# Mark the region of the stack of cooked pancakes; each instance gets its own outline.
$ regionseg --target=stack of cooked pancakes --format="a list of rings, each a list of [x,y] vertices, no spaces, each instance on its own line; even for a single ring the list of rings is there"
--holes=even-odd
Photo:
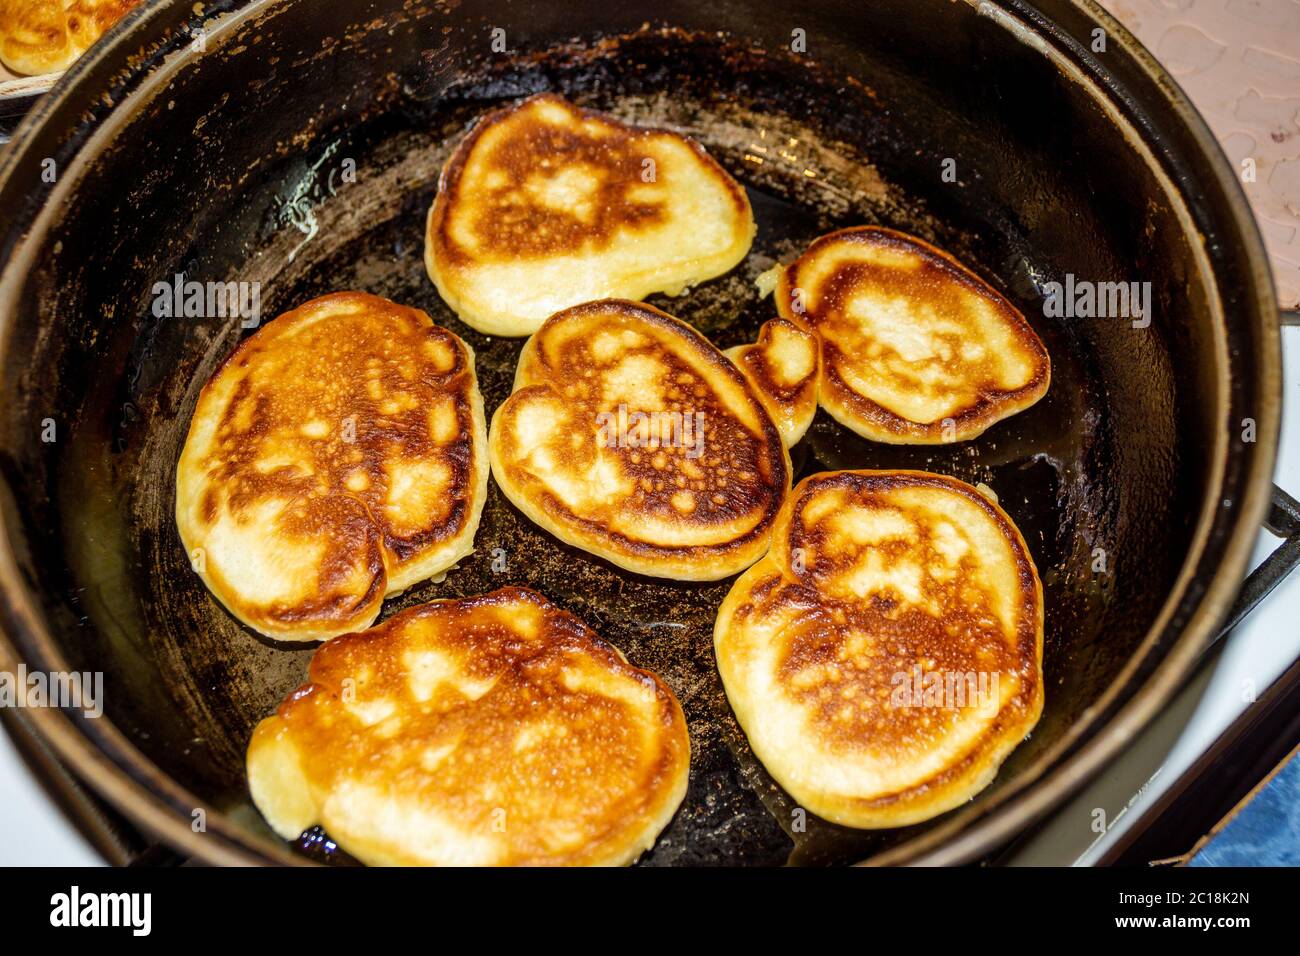
[[[247,767],[252,798],[273,828],[287,840],[318,823],[362,862],[379,865],[621,865],[632,861],[652,844],[686,794],[690,745],[681,706],[660,679],[634,667],[577,619],[526,588],[508,588],[484,596],[419,605],[366,632],[330,641],[313,657],[308,681],[257,727],[248,750]]]
[[[979,491],[955,479],[919,472],[844,471],[811,475],[794,489],[774,526],[772,551],[739,578],[720,608],[715,627],[715,651],[727,696],[758,758],[790,795],[809,811],[836,823],[865,828],[905,826],[934,816],[963,803],[992,780],[1000,764],[1036,723],[1043,704],[1042,657],[1043,608],[1041,584],[1022,538],[1006,514]]]
[[[177,524],[194,566],[217,598],[240,620],[267,636],[288,641],[320,640],[368,626],[377,616],[384,598],[446,570],[471,551],[487,488],[484,412],[469,347],[422,312],[354,291],[320,297],[270,322],[240,345],[201,392],[177,471]]]
[[[655,292],[674,292],[732,269],[746,254],[756,231],[751,208],[742,188],[692,140],[668,131],[625,126],[611,117],[580,109],[554,95],[543,94],[487,116],[477,124],[448,161],[427,221],[426,266],[442,297],[470,327],[489,334],[513,336],[532,334],[549,316],[569,306],[605,297],[641,298]]]
[[[561,539],[638,573],[684,580],[716,580],[746,568],[766,550],[769,528],[791,483],[788,454],[762,400],[736,366],[690,326],[645,304],[607,299],[570,308],[552,316],[525,346],[517,369],[514,392],[493,415],[489,443],[493,474],[508,498],[531,519]]]
[[[0,62],[16,73],[38,75],[62,71],[68,67],[106,31],[141,0],[0,0]]]
[[[779,314],[817,337],[821,348],[817,398],[833,417],[862,436],[879,442],[931,444],[973,439],[991,425],[1034,404],[1048,390],[1051,366],[1045,349],[1018,309],[949,255],[914,237],[876,226],[842,230],[819,238],[795,261],[779,273],[775,299]]]

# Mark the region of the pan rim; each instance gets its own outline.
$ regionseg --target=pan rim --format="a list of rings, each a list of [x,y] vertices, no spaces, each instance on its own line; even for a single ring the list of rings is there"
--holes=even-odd
[[[1189,132],[1192,142],[1209,158],[1227,205],[1222,225],[1243,243],[1251,275],[1246,304],[1258,338],[1257,376],[1251,390],[1260,426],[1255,450],[1239,478],[1242,503],[1229,518],[1211,495],[1203,502],[1192,547],[1154,622],[1115,681],[1079,723],[1023,773],[983,801],[954,812],[923,833],[875,856],[867,863],[962,863],[993,847],[1067,797],[1117,755],[1133,732],[1148,722],[1181,681],[1235,597],[1267,507],[1278,440],[1281,398],[1281,362],[1276,300],[1261,237],[1242,190],[1208,128],[1170,76],[1126,30],[1092,2],[1038,2],[1039,8],[1068,7],[1106,30],[1113,44],[1132,58],[1157,95]],[[81,718],[48,708],[27,714],[34,729],[78,775],[146,831],[202,859],[218,863],[311,862],[251,834],[221,812],[209,811],[207,833],[192,832],[188,814],[204,803],[163,772],[109,721],[98,721],[104,730],[91,734]],[[18,647],[28,647],[30,659],[57,671],[65,663],[17,566],[15,529],[0,515],[0,668],[13,668],[22,658]],[[64,106],[69,90],[99,63],[119,61],[137,24],[163,15],[163,5],[148,3],[134,11],[64,76],[21,126],[0,167],[0,191],[4,190],[31,131]],[[120,99],[77,148],[78,154],[105,132],[126,122],[193,54],[181,53]],[[1020,1],[968,3],[997,12],[1069,61],[1060,32]],[[1174,614],[1190,599],[1192,612],[1176,637],[1139,684],[1132,686],[1134,674],[1152,659]],[[1187,591],[1211,548],[1210,532],[1226,520],[1228,524],[1202,596],[1189,598]],[[208,36],[219,46],[230,23],[270,12],[284,0],[254,0],[221,22]],[[1213,263],[1203,263],[1215,292],[1217,344],[1227,390],[1226,321]],[[1216,437],[1212,486],[1220,501],[1229,458],[1226,419]],[[1079,69],[1090,94],[1108,102],[1115,93],[1094,70]],[[0,339],[8,336],[10,312],[0,313]],[[1129,696],[1104,723],[1101,718],[1114,708],[1121,691]],[[1171,181],[1172,197],[1185,206],[1183,194]],[[1226,411],[1232,404],[1225,393],[1218,402]]]

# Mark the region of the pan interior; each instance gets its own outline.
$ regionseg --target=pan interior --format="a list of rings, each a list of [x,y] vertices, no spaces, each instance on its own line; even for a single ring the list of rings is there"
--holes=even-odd
[[[365,107],[322,120],[310,103],[318,64],[308,63],[300,85],[274,78],[237,111],[196,89],[218,87],[242,55],[218,56],[133,120],[154,137],[189,131],[198,160],[133,174],[129,130],[88,172],[29,280],[27,358],[8,421],[59,421],[61,440],[41,447],[28,434],[29,457],[6,460],[7,476],[30,506],[23,516],[48,613],[71,666],[105,672],[108,718],[163,771],[258,840],[275,841],[247,799],[242,756],[253,726],[302,681],[312,649],[272,645],[233,621],[192,572],[174,528],[174,471],[199,388],[247,330],[235,319],[154,317],[153,284],[185,279],[260,282],[262,315],[269,318],[317,294],[356,288],[422,309],[473,346],[488,415],[508,394],[522,341],[485,337],[465,326],[443,305],[423,269],[423,226],[442,162],[471,121],[492,107],[547,88],[634,122],[675,128],[696,137],[749,191],[759,228],[751,255],[732,273],[653,304],[694,324],[722,348],[752,340],[773,309],[754,287],[757,275],[832,228],[877,223],[919,234],[968,262],[1023,310],[1051,353],[1054,379],[1046,399],[973,441],[946,447],[884,446],[857,438],[822,412],[792,454],[796,477],[838,468],[917,468],[989,485],[1023,533],[1042,577],[1046,596],[1046,708],[1038,729],[1010,758],[983,800],[1039,760],[1114,680],[1167,596],[1191,537],[1208,448],[1184,439],[1205,422],[1203,365],[1171,362],[1175,326],[1189,351],[1207,334],[1182,235],[1137,162],[1089,105],[1032,55],[1012,50],[999,82],[1019,103],[981,101],[981,91],[947,92],[902,75],[894,54],[864,42],[862,68],[849,73],[722,35],[658,29],[545,43],[446,70],[444,52],[411,59]],[[644,864],[830,864],[863,860],[922,830],[855,831],[803,816],[755,760],[730,711],[712,660],[713,615],[731,583],[681,584],[637,577],[561,544],[523,518],[492,485],[474,553],[445,577],[387,602],[384,616],[429,599],[472,595],[510,584],[533,587],[585,620],[637,665],[660,673],[684,704],[693,747],[689,795]],[[1137,330],[1126,319],[1060,320],[1044,316],[1043,285],[1066,277],[1153,280],[1155,309],[1170,320]],[[1108,137],[1115,150],[1084,171],[1063,168],[1061,158],[1091,138]],[[1025,114],[1037,107],[1074,119],[1073,129],[1045,132]],[[989,55],[999,41],[988,24],[973,26],[971,55]],[[318,832],[299,841],[306,856],[340,859]],[[276,98],[276,115],[258,128],[242,114]],[[365,46],[335,71],[366,71]],[[991,125],[976,149],[969,124],[977,119]],[[946,179],[943,159],[954,158],[957,180]]]

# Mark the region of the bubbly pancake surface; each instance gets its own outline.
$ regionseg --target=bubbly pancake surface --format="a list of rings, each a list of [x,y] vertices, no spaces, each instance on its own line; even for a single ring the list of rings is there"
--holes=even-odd
[[[366,863],[384,865],[619,865],[631,862],[652,844],[686,794],[690,743],[681,706],[661,679],[630,664],[579,620],[526,588],[506,588],[484,596],[419,605],[371,629],[324,644],[312,660],[308,681],[255,729],[246,758],[253,800],[277,833],[288,839],[319,823],[342,848]]]
[[[645,304],[605,299],[558,312],[525,344],[517,370],[514,391],[494,415],[488,440],[493,473],[505,494],[526,516],[562,540],[637,573],[687,580],[717,580],[751,565],[766,549],[770,528],[791,481],[788,455],[766,407],[736,366],[691,327]]]
[[[446,570],[471,551],[487,486],[486,425],[470,347],[421,312],[364,293],[346,292],[322,296],[273,320],[241,344],[202,390],[177,470],[177,525],[193,564],[217,598],[241,621],[279,640],[321,640],[367,626],[377,617],[383,598]]]
[[[582,110],[553,94],[540,94],[483,118],[469,133],[445,166],[427,224],[426,267],[443,298],[467,324],[490,335],[531,335],[552,313],[579,303],[609,297],[640,299],[654,292],[677,293],[688,286],[728,271],[745,257],[756,229],[744,190],[695,142],[670,131],[630,127],[602,114]]]
[[[835,823],[864,828],[904,826],[931,818],[964,802],[991,782],[1003,760],[1036,724],[1043,704],[1042,657],[1043,599],[1036,571],[1019,532],[996,504],[957,479],[919,472],[844,471],[815,474],[797,485],[779,516],[769,554],[739,578],[718,612],[714,646],[726,693],[757,757],[800,806]]]
[[[1046,349],[1018,310],[984,281],[947,254],[914,237],[876,226],[843,230],[821,237],[779,274],[775,296],[779,314],[817,335],[821,348],[818,400],[835,419],[863,436],[880,442],[930,444],[963,441],[977,436],[994,423],[1034,404],[1048,390],[1051,364]]]
[[[57,72],[66,69],[102,35],[141,0],[0,0],[0,60],[13,72],[35,75]]]

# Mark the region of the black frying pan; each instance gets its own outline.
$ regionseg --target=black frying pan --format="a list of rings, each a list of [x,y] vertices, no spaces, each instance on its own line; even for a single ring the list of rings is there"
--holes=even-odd
[[[919,234],[969,262],[1024,310],[1053,355],[1053,387],[1040,404],[961,446],[910,448],[865,443],[821,414],[793,455],[797,476],[842,467],[919,467],[990,485],[1023,532],[1046,585],[1046,702],[1042,722],[979,799],[924,826],[862,833],[811,820],[806,833],[788,833],[791,804],[754,759],[727,706],[711,656],[712,617],[730,582],[686,585],[635,577],[556,543],[491,491],[474,555],[446,578],[390,601],[385,614],[427,600],[525,583],[570,609],[673,687],[688,713],[693,753],[690,793],[646,863],[826,863],[966,860],[1004,841],[1097,770],[1168,697],[1231,603],[1266,504],[1281,402],[1276,306],[1260,241],[1238,186],[1200,119],[1139,45],[1093,5],[892,1],[803,3],[480,2],[224,0],[195,13],[190,2],[148,2],[72,69],[24,123],[0,165],[0,390],[2,666],[104,671],[107,713],[99,721],[55,710],[29,712],[36,729],[89,783],[148,830],[209,861],[304,861],[263,826],[246,795],[241,758],[252,726],[302,680],[310,650],[273,647],[231,620],[190,569],[172,523],[174,467],[200,385],[246,331],[237,320],[155,319],[150,289],[169,279],[258,281],[267,318],[324,291],[359,288],[419,307],[472,343],[489,414],[508,392],[521,341],[486,338],[464,327],[440,301],[422,267],[423,224],[441,162],[469,122],[500,103],[547,88],[630,119],[678,128],[698,138],[750,191],[760,230],[750,258],[732,273],[657,305],[695,324],[723,348],[751,340],[771,311],[751,280],[830,228],[877,222]],[[1043,288],[1065,278],[1152,283],[1153,321],[1045,318]]]

